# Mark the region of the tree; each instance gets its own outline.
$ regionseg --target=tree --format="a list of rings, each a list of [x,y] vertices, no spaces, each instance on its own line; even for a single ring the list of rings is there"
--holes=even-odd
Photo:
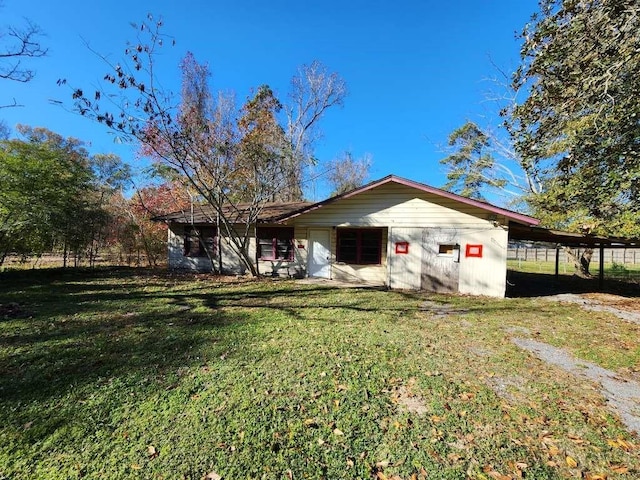
[[[355,159],[350,152],[346,152],[340,157],[335,159],[329,163],[328,168],[327,179],[332,190],[331,195],[339,195],[362,186],[369,175],[369,169],[371,165],[371,158],[368,154],[359,159]]]
[[[40,254],[57,249],[63,250],[65,265],[69,253],[73,253],[76,262],[88,246],[90,259],[96,251],[94,245],[96,238],[107,218],[100,199],[103,183],[96,174],[101,168],[94,169],[97,164],[84,148],[82,142],[76,139],[63,137],[46,129],[18,125],[17,129],[24,139],[7,140],[0,142],[0,176],[3,186],[0,190],[0,265],[8,253],[16,253],[23,256]],[[108,163],[113,164],[116,159],[110,158]]]
[[[313,145],[321,136],[318,125],[320,119],[329,108],[342,105],[347,92],[346,83],[337,73],[328,71],[326,67],[317,61],[313,61],[310,65],[303,65],[292,79],[289,104],[285,106],[287,118],[287,136],[292,149],[287,176],[289,180],[287,188],[288,196],[287,201],[301,201],[303,196],[302,189],[304,172],[306,168],[316,165],[317,161],[313,154]]]
[[[463,126],[452,132],[449,136],[448,143],[453,149],[452,153],[439,162],[448,166],[447,181],[443,188],[467,197],[484,200],[483,190],[487,187],[502,188],[507,184],[507,180],[497,170],[497,162],[492,152],[491,139],[474,122],[466,122]]]
[[[0,121],[0,140],[6,140],[9,138],[10,134],[10,130],[8,126],[5,121],[1,120]]]
[[[238,115],[232,98],[223,95],[213,96],[209,88],[209,70],[207,65],[198,63],[190,53],[186,55],[181,65],[183,82],[180,101],[176,102],[170,93],[163,90],[154,74],[158,54],[168,37],[161,33],[162,21],[154,21],[150,15],[146,22],[138,26],[139,36],[137,42],[128,45],[123,62],[113,65],[103,58],[111,70],[104,76],[106,83],[100,90],[88,94],[81,88],[73,88],[74,109],[81,114],[101,123],[126,138],[139,142],[142,152],[193,189],[199,198],[212,207],[214,214],[210,220],[216,223],[248,270],[255,276],[258,272],[248,250],[251,232],[264,205],[273,199],[293,198],[301,197],[302,163],[314,157],[312,148],[317,124],[328,108],[341,102],[344,94],[343,83],[336,74],[327,74],[319,64],[313,64],[313,69],[302,70],[308,74],[294,81],[294,105],[287,108],[288,122],[285,128],[276,122],[280,104],[267,86],[260,87],[253,98],[248,100]],[[108,98],[109,105],[116,108],[111,111],[101,108],[102,98]]]
[[[522,64],[514,76],[514,88],[524,88],[529,95],[506,113],[515,148],[523,162],[533,164],[543,177],[544,191],[529,200],[535,211],[548,211],[563,227],[576,228],[586,223],[597,233],[634,236],[640,235],[640,106],[640,35],[640,4],[634,0],[541,0],[540,11],[522,31]]]
[[[44,57],[47,53],[47,49],[42,47],[39,40],[43,34],[42,30],[39,27],[26,19],[24,26],[14,26],[0,27],[0,39],[2,43],[0,46],[0,79],[9,80],[25,83],[31,81],[35,75],[34,71],[23,63],[26,59]],[[14,98],[13,104],[0,105],[0,108],[19,106]],[[0,2],[0,8],[3,6]]]

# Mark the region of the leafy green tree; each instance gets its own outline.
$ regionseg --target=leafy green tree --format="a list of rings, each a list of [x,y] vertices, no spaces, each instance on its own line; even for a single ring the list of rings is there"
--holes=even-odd
[[[522,32],[522,65],[514,74],[514,88],[527,91],[526,98],[505,112],[516,150],[523,164],[533,165],[544,182],[543,192],[528,199],[534,210],[547,217],[546,221],[567,228],[577,228],[586,223],[596,232],[640,236],[640,101],[640,4],[635,0],[541,0],[540,10]]]
[[[95,241],[107,219],[101,198],[106,184],[106,177],[114,177],[113,170],[117,160],[109,156],[90,157],[80,140],[65,138],[46,129],[18,125],[17,129],[25,140],[14,139],[0,142],[0,177],[2,184],[0,191],[0,265],[8,253],[23,255],[39,255],[46,251],[60,250],[64,253],[65,265],[69,253],[73,253],[76,261],[87,248],[90,260],[96,253]]]
[[[446,189],[467,197],[484,200],[483,192],[486,187],[503,188],[508,181],[497,173],[496,160],[491,148],[490,138],[474,122],[467,122],[462,126],[451,133],[448,140],[448,145],[454,150],[445,158],[439,162],[448,166]]]

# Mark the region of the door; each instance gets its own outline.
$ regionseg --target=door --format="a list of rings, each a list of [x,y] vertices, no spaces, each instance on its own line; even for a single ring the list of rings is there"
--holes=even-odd
[[[441,293],[455,293],[459,291],[459,277],[460,247],[456,230],[439,228],[424,229],[423,236],[423,250],[421,284],[423,290]]]
[[[308,277],[330,278],[331,274],[330,255],[330,230],[326,229],[309,229],[309,235],[308,270]]]
[[[389,254],[389,286],[393,289],[418,290],[421,286],[422,239],[422,228],[396,228],[391,228]]]

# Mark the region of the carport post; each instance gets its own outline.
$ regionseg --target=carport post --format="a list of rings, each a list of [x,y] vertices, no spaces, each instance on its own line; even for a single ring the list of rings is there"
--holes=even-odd
[[[600,243],[599,254],[599,290],[603,290],[604,282],[604,245]]]
[[[556,247],[555,258],[555,279],[557,280],[559,277],[559,263],[560,251],[560,247],[557,243]]]

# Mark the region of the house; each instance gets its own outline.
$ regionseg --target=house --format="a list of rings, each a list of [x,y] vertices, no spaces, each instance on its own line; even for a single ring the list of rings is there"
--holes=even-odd
[[[540,223],[536,219],[480,201],[464,197],[403,178],[391,175],[344,194],[316,203],[271,204],[266,206],[259,217],[250,248],[252,258],[256,258],[261,274],[325,278],[384,286],[394,289],[420,289],[438,292],[451,292],[504,297],[506,284],[507,247],[510,226],[532,227]],[[217,237],[215,225],[206,211],[187,214],[183,212],[159,217],[168,224],[169,267],[208,271],[216,261],[225,272],[243,273],[242,264],[230,248],[228,239]]]

